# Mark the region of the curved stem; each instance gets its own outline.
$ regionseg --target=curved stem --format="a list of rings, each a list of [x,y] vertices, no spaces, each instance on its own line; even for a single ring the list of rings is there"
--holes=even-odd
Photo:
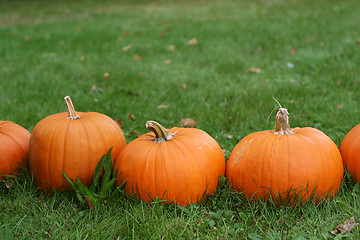
[[[151,140],[154,141],[156,143],[167,141],[173,138],[175,134],[171,133],[167,130],[160,124],[158,122],[152,121],[147,121],[146,124],[146,128],[150,130],[155,133],[155,138]]]
[[[275,132],[273,133],[281,135],[295,134],[291,131],[290,127],[289,122],[289,114],[287,109],[285,108],[280,107],[279,110],[276,115]]]
[[[76,112],[75,110],[72,102],[70,96],[67,96],[63,99],[65,99],[67,105],[68,111],[68,117],[66,118],[73,120],[79,119],[80,117]]]

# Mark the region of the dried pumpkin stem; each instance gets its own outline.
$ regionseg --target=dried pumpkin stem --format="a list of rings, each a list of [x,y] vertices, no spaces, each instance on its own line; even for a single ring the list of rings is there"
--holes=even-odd
[[[167,141],[173,138],[174,134],[165,129],[162,125],[157,122],[153,121],[147,121],[146,124],[146,128],[150,130],[155,133],[155,139],[150,139],[156,143]]]
[[[280,107],[279,110],[276,115],[275,132],[273,133],[281,135],[295,134],[291,131],[290,127],[289,122],[289,114],[287,109],[285,108]]]
[[[64,98],[67,104],[68,111],[68,115],[67,119],[75,120],[80,118],[80,117],[76,112],[75,110],[72,102],[70,96],[67,96]]]

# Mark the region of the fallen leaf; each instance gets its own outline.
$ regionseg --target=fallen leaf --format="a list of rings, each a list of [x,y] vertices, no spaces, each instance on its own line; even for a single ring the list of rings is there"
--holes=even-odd
[[[197,122],[194,120],[190,118],[184,118],[186,119],[182,119],[180,122],[180,126],[187,127],[192,127],[196,126]]]
[[[166,37],[166,33],[165,32],[161,32],[160,37],[162,38]]]
[[[77,25],[76,28],[78,31],[82,30],[82,25]]]
[[[261,69],[259,68],[252,67],[248,69],[248,72],[253,73],[260,73],[261,71]]]
[[[353,215],[350,219],[345,221],[337,226],[331,233],[335,235],[339,232],[342,234],[344,234],[353,230],[353,229],[359,224],[355,222],[354,216]]]
[[[33,39],[31,37],[27,36],[23,39],[27,42],[29,42]]]
[[[103,73],[105,74],[103,76],[105,80],[109,77],[109,73],[105,72],[107,73]]]
[[[176,47],[175,45],[169,45],[168,48],[170,51],[175,51]]]
[[[85,198],[90,209],[93,209],[95,206],[93,202],[92,201],[89,196],[85,195]]]
[[[132,47],[132,45],[128,45],[123,47],[123,51],[125,52],[131,49]]]
[[[297,51],[297,47],[293,47],[290,52],[292,54],[296,53]]]
[[[344,105],[342,104],[338,104],[337,107],[339,109],[343,108]]]
[[[129,113],[128,116],[129,119],[135,121],[136,119],[133,113]]]
[[[123,124],[123,121],[119,120],[121,119],[116,119],[115,121],[119,126],[120,128]]]
[[[355,42],[358,44],[360,44],[360,39],[359,39]]]
[[[80,56],[80,60],[83,61],[84,60],[84,56]]]
[[[198,43],[196,38],[193,38],[186,43],[189,45],[197,45],[197,43]]]
[[[142,57],[138,54],[134,54],[133,58],[135,59],[133,60],[140,60],[141,58]]]
[[[167,65],[171,64],[173,60],[171,59],[169,59],[165,61],[166,66]]]
[[[183,89],[187,89],[187,85],[184,83],[181,85]]]
[[[158,105],[157,107],[158,109],[167,108],[167,105]]]
[[[125,31],[121,34],[125,37],[127,37],[131,34],[127,31]]]
[[[94,101],[92,102],[97,103],[98,101],[98,99],[96,98],[92,100]]]
[[[130,130],[129,133],[130,136],[139,136],[140,134],[140,132],[136,130]]]
[[[60,41],[61,46],[62,45],[66,45],[67,44],[66,41]]]
[[[92,92],[96,92],[97,90],[97,85],[93,85],[91,90]]]

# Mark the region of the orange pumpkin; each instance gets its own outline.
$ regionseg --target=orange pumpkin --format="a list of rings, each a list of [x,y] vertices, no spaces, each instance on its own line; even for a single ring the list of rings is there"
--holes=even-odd
[[[26,162],[28,154],[29,146],[30,132],[21,126],[10,121],[0,121],[0,180],[2,179],[1,175],[10,175],[17,174],[20,169]]]
[[[78,176],[83,184],[88,185],[91,183],[93,173],[100,158],[104,154],[113,146],[112,155],[114,160],[127,143],[122,131],[115,121],[103,114],[95,112],[76,112],[72,104],[70,97],[65,97],[68,107],[68,113],[64,112],[55,114],[48,116],[37,123],[32,132],[30,142],[29,157],[30,169],[34,177],[35,183],[41,190],[68,189],[69,185],[63,174],[63,170],[71,180],[76,181]]]
[[[316,201],[329,197],[333,197],[337,192],[342,180],[343,174],[343,168],[342,159],[339,150],[333,141],[326,135],[322,132],[314,128],[309,127],[299,128],[290,128],[288,118],[288,111],[280,106],[280,108],[276,116],[276,123],[275,130],[268,130],[252,133],[243,138],[235,147],[231,153],[227,163],[226,177],[233,189],[240,192],[244,192],[248,198],[259,199],[268,199],[271,197],[277,203],[281,200],[295,203],[295,199],[302,201],[308,200],[310,197],[314,197]]]
[[[158,123],[153,121],[148,121],[145,126],[152,131],[139,137],[128,144],[120,154],[115,163],[115,170],[121,173],[117,181],[118,186],[126,180],[125,191],[129,194],[136,194],[137,198],[149,202],[157,198],[166,202],[171,202],[186,205],[199,201],[207,194],[214,193],[218,184],[218,177],[225,174],[225,159],[222,150],[217,142],[208,134],[200,129],[190,128],[179,128],[175,127],[167,130]]]
[[[343,158],[343,162],[346,168],[354,181],[356,180],[360,181],[360,124],[358,124],[349,131],[345,136],[340,146],[341,153]]]

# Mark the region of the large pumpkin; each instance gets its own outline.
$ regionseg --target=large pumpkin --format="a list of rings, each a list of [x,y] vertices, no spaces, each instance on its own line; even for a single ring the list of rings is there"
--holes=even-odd
[[[76,180],[78,176],[82,183],[87,185],[91,183],[93,173],[100,158],[104,154],[113,146],[112,155],[114,160],[126,144],[126,141],[121,129],[114,120],[103,114],[95,112],[76,112],[72,104],[70,97],[65,97],[68,107],[68,112],[59,113],[48,116],[37,123],[32,132],[30,142],[29,157],[30,169],[34,177],[36,185],[42,190],[67,189],[69,185],[63,174],[63,170],[71,180]]]
[[[10,121],[0,121],[0,180],[2,179],[1,175],[10,175],[17,174],[19,170],[26,162],[28,154],[30,134],[28,130],[27,130],[21,126]]]
[[[343,158],[343,162],[346,168],[350,174],[353,180],[357,180],[360,181],[360,124],[358,124],[349,131],[345,136],[340,146],[341,153]]]
[[[280,108],[276,116],[276,123],[275,130],[268,130],[252,133],[243,138],[235,147],[231,153],[227,163],[226,177],[233,189],[240,192],[244,192],[248,198],[259,199],[274,199],[277,204],[279,200],[288,201],[294,203],[296,199],[303,201],[307,200],[311,197],[318,201],[327,197],[333,197],[337,192],[342,180],[343,174],[343,167],[341,155],[335,143],[326,135],[322,132],[314,128],[309,127],[299,128],[290,128],[288,118],[288,111],[284,108]]]
[[[219,175],[225,175],[225,159],[222,150],[217,142],[208,134],[200,129],[190,128],[179,128],[175,127],[167,130],[158,123],[153,121],[148,121],[145,126],[152,131],[139,137],[128,144],[120,154],[115,163],[115,170],[121,174],[117,181],[118,186],[126,180],[125,191],[130,194],[136,194],[137,198],[149,202],[157,198],[166,202],[171,202],[186,205],[190,203],[198,202],[204,196],[215,192],[218,182]]]

